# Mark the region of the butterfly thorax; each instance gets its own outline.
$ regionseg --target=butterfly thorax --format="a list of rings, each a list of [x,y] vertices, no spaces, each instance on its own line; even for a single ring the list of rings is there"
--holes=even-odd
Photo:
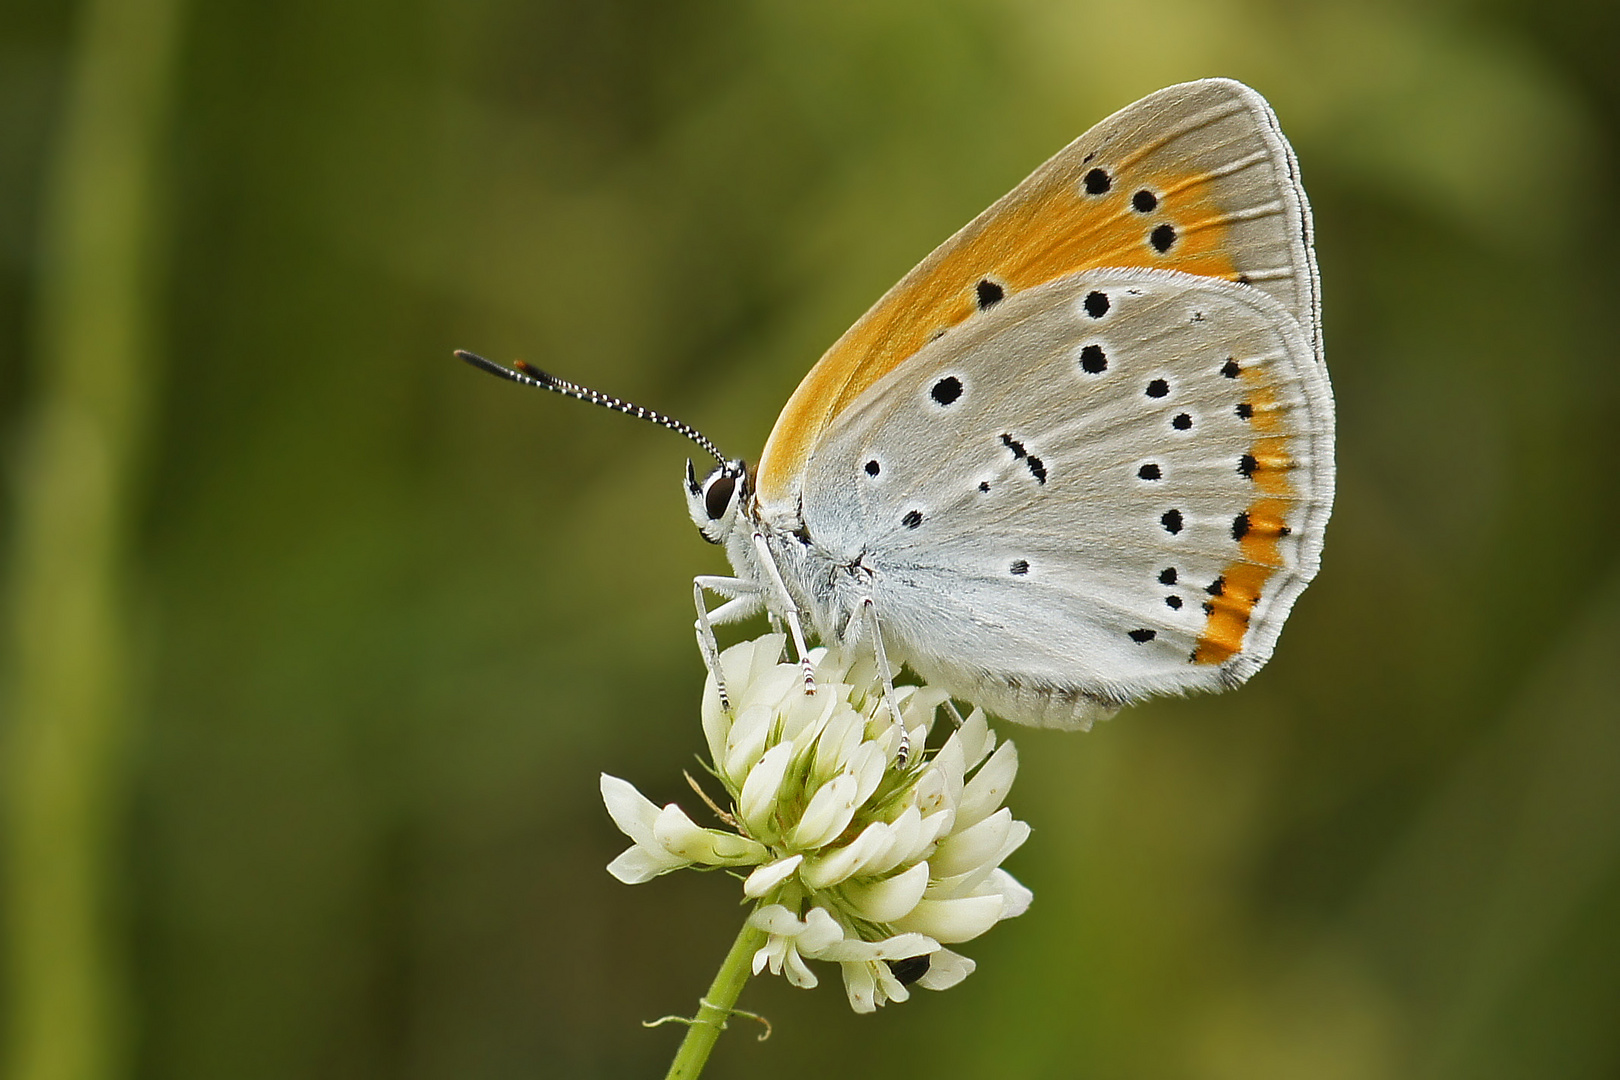
[[[724,549],[736,575],[725,592],[734,597],[753,598],[755,602],[743,606],[753,611],[767,610],[775,617],[786,618],[790,604],[807,617],[808,628],[826,644],[850,643],[859,637],[857,615],[864,600],[869,597],[875,569],[866,550],[819,543],[806,526],[798,498],[764,505],[755,493],[746,463],[736,460],[719,465],[700,483],[689,464],[684,488],[691,517],[704,538]]]

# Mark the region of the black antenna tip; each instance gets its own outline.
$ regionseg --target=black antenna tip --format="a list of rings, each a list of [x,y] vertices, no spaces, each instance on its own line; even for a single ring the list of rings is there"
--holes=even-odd
[[[454,350],[454,355],[464,362],[487,373],[518,382],[536,383],[551,389],[554,385],[554,380],[550,375],[520,360],[515,362],[511,369],[467,350]]]
[[[475,353],[459,349],[454,351],[454,356],[458,359],[469,365],[493,374],[504,374],[505,370],[502,366]]]

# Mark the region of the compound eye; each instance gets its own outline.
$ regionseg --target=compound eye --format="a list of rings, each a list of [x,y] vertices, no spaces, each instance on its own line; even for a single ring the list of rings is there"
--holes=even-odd
[[[731,501],[736,485],[737,477],[729,471],[721,471],[707,486],[704,497],[705,501],[705,510],[710,520],[717,521],[723,517]]]

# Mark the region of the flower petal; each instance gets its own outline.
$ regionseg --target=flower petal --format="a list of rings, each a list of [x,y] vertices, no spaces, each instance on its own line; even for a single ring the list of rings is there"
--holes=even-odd
[[[999,919],[1011,918],[1023,914],[1033,901],[1033,892],[1007,872],[998,868],[990,875],[990,881],[1004,899],[1004,905]]]
[[[997,740],[982,709],[975,708],[965,720],[958,732],[963,749],[965,765],[970,770],[978,765],[996,746]]]
[[[807,924],[786,907],[780,904],[769,904],[757,908],[749,917],[747,921],[749,925],[773,935],[791,936],[801,934],[806,928]]]
[[[754,899],[761,897],[792,876],[803,859],[803,855],[794,855],[756,868],[744,882],[743,889],[745,896]]]
[[[893,845],[882,854],[869,860],[863,872],[876,875],[913,863],[928,855],[939,836],[947,831],[954,818],[954,812],[948,809],[920,817],[913,806],[900,816],[893,827]]]
[[[818,784],[824,783],[840,772],[845,770],[845,763],[860,745],[864,735],[865,720],[858,713],[846,708],[838,711],[819,731],[815,749],[815,763],[812,773],[813,781]]]
[[[783,972],[790,983],[796,987],[804,989],[814,989],[818,984],[818,978],[804,961],[797,949],[789,949],[786,954],[783,967]]]
[[[657,846],[653,833],[653,825],[660,811],[659,807],[644,796],[628,781],[604,773],[600,775],[599,788],[606,808],[617,827],[636,844],[651,847]]]
[[[977,771],[962,791],[957,807],[957,829],[964,829],[977,823],[999,809],[1017,775],[1017,748],[1010,740],[1003,743]]]
[[[959,897],[984,895],[995,890],[993,886],[986,886],[987,879],[996,871],[1003,860],[1025,842],[1030,834],[1030,827],[1024,821],[1013,821],[1001,848],[991,857],[975,868],[954,876],[934,876],[927,894],[929,899],[947,899]]]
[[[780,974],[788,946],[788,938],[771,934],[765,945],[756,950],[751,961],[751,972],[756,975],[768,967],[773,974]]]
[[[769,706],[759,704],[743,705],[735,703],[736,717],[728,732],[724,756],[716,759],[718,771],[731,790],[738,789],[764,753],[776,716]]]
[[[913,931],[924,934],[942,943],[955,943],[970,940],[987,931],[999,918],[1005,902],[1000,893],[987,896],[976,896],[942,900],[924,899],[907,915],[891,924],[896,930]]]
[[[902,984],[885,962],[872,965],[877,984],[877,991],[875,998],[879,1006],[888,1002],[903,1002],[910,999],[910,991]]]
[[[801,681],[775,706],[780,720],[782,741],[793,743],[796,750],[807,749],[818,737],[829,719],[835,715],[843,704],[843,699],[835,688],[818,685],[816,693],[807,694]]]
[[[876,988],[876,978],[871,962],[858,962],[841,964],[846,993],[852,1010],[858,1013],[872,1013],[878,1008],[875,1000]]]
[[[976,963],[970,958],[943,948],[931,955],[929,969],[914,985],[931,990],[945,990],[959,983],[976,969]]]
[[[847,767],[849,772],[857,778],[856,805],[864,804],[872,795],[881,783],[889,762],[894,758],[885,745],[869,741],[859,745],[848,758]],[[919,741],[913,745],[921,745]]]
[[[812,958],[844,963],[898,960],[929,954],[941,948],[939,943],[920,933],[908,932],[874,942],[851,937],[829,944],[813,953],[805,952]]]
[[[953,755],[946,755],[952,744],[948,742],[922,771],[913,784],[913,803],[925,817],[943,811],[954,812],[963,784],[958,767],[959,751]]]
[[[688,861],[657,850],[634,846],[623,852],[607,865],[607,871],[624,884],[638,884],[647,882],[660,875],[690,865]]]
[[[867,882],[850,882],[845,884],[843,892],[848,903],[858,910],[859,916],[873,923],[891,923],[909,913],[922,898],[928,884],[931,865],[927,862],[920,862],[904,872],[886,879]]]
[[[1011,810],[1004,808],[965,829],[961,827],[961,817],[957,818],[958,830],[942,840],[931,858],[937,876],[942,878],[965,873],[978,868],[989,862],[992,866],[1000,861],[998,856],[1013,826]]]
[[[895,935],[874,943],[876,958],[890,961],[901,960],[924,955],[930,955],[942,948],[938,942],[923,934],[912,932],[908,932]]]
[[[689,859],[695,857],[681,849],[685,846],[702,842],[696,839],[705,831],[693,822],[676,803],[668,803],[661,809],[654,821],[653,834],[655,841],[666,850]]]
[[[815,890],[826,889],[865,869],[870,861],[883,855],[891,842],[890,833],[892,827],[880,821],[874,821],[867,825],[854,840],[840,848],[835,848],[807,860],[800,877],[806,887]]]
[[[845,929],[825,908],[815,907],[805,917],[805,929],[798,935],[798,946],[804,954],[812,957],[817,956],[824,950],[845,939]]]
[[[848,826],[855,813],[859,782],[855,776],[844,772],[822,785],[811,798],[800,819],[788,836],[788,844],[795,849],[810,850],[818,848],[838,837]]]
[[[939,706],[949,699],[948,692],[940,688],[928,686],[897,688],[897,695],[901,697],[900,709],[903,721],[915,745],[922,746],[935,721]]]
[[[767,634],[753,640],[741,642],[725,650],[721,655],[721,665],[729,692],[737,701],[764,676],[774,668],[781,666],[779,662],[786,640],[786,634]]]
[[[738,799],[738,813],[752,835],[757,837],[770,835],[775,832],[770,826],[778,794],[793,751],[791,744],[782,743],[771,747],[748,773]]]

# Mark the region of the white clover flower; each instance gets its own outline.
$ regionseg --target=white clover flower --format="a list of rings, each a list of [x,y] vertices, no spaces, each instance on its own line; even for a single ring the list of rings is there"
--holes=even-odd
[[[626,781],[603,775],[602,794],[615,823],[635,843],[607,867],[616,878],[632,885],[681,867],[752,867],[743,882],[744,896],[757,903],[748,923],[767,936],[751,964],[808,989],[818,982],[805,960],[838,962],[852,1008],[861,1013],[909,997],[908,985],[944,990],[972,973],[974,962],[943,947],[973,939],[998,922],[1026,911],[1033,894],[999,866],[1029,836],[1029,827],[1001,805],[1017,773],[1016,747],[1009,741],[999,745],[977,708],[936,752],[919,755],[905,768],[896,768],[898,738],[872,657],[849,651],[815,649],[816,693],[805,695],[800,665],[780,662],[784,637],[773,634],[731,647],[719,658],[731,709],[723,709],[712,672],[705,689],[701,711],[714,774],[730,798],[729,829],[702,829],[674,804],[659,809]],[[936,688],[905,686],[894,690],[912,746],[921,748],[946,694]]]

